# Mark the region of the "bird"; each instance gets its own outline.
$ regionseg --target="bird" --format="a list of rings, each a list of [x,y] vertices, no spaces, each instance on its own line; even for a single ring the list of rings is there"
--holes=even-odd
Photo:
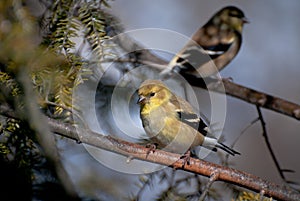
[[[140,106],[140,116],[144,130],[154,144],[157,145],[157,148],[176,153],[184,153],[198,146],[204,147],[213,151],[217,151],[217,149],[221,149],[227,153],[233,156],[240,153],[220,142],[216,139],[212,137],[208,137],[209,129],[205,122],[195,113],[191,105],[187,101],[173,93],[161,80],[151,80],[151,79],[143,82],[137,90],[139,98],[137,102]]]
[[[250,22],[245,16],[242,10],[234,6],[227,6],[218,11],[206,24],[195,32],[187,43],[169,63],[166,68],[160,74],[163,79],[169,78],[174,73],[185,74],[205,78],[215,75],[234,59],[234,58],[238,53],[241,46],[243,25]]]

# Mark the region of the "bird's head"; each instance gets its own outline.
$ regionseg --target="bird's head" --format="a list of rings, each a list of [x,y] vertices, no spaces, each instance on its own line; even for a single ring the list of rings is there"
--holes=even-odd
[[[152,108],[155,108],[163,104],[169,100],[172,94],[165,84],[162,82],[158,80],[145,80],[140,86],[138,90],[138,97],[139,95],[138,104],[140,104],[142,106],[148,105],[149,106]]]
[[[213,24],[221,26],[221,29],[229,29],[227,28],[233,29],[241,33],[242,31],[243,26],[245,23],[249,23],[248,19],[245,16],[242,10],[234,6],[227,6],[219,11],[212,17],[211,21]]]

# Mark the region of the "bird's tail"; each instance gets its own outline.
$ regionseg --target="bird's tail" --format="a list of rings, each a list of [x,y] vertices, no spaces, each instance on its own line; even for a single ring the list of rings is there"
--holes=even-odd
[[[218,148],[221,149],[229,154],[233,156],[237,154],[238,155],[240,155],[240,153],[236,151],[222,143],[218,142],[217,139],[208,137],[205,137],[202,146],[212,150],[213,151],[217,151]]]
[[[229,147],[222,143],[218,142],[215,146],[217,148],[219,148],[231,155],[233,156],[237,154],[238,155],[240,155],[240,153]]]

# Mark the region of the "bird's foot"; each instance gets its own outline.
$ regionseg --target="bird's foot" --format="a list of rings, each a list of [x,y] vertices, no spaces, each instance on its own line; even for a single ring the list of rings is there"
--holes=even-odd
[[[191,152],[189,149],[185,154],[180,157],[180,160],[181,158],[183,160],[182,165],[182,169],[186,164],[189,165],[190,165]]]
[[[148,150],[146,154],[147,154],[147,158],[150,153],[154,153],[157,147],[157,144],[155,143],[148,143],[146,146],[147,149],[148,147]]]

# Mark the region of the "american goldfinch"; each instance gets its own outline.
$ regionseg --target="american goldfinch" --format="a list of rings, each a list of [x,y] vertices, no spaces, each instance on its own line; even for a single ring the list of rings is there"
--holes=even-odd
[[[195,32],[191,39],[184,47],[170,62],[165,70],[161,73],[162,77],[167,77],[174,72],[182,74],[192,74],[196,76],[207,77],[215,74],[226,66],[237,54],[240,48],[242,41],[242,31],[244,23],[249,23],[243,12],[238,8],[233,6],[229,6],[222,9],[215,14],[205,25]]]
[[[168,87],[162,82],[158,80],[146,80],[141,85],[138,90],[139,97],[138,102],[140,105],[140,115],[145,132],[158,147],[176,153],[185,153],[191,149],[198,146],[202,146],[211,150],[216,151],[217,147],[232,155],[239,154],[238,152],[219,142],[216,139],[206,136],[208,129],[207,125],[203,122],[193,110],[192,106],[188,102],[172,93]]]

